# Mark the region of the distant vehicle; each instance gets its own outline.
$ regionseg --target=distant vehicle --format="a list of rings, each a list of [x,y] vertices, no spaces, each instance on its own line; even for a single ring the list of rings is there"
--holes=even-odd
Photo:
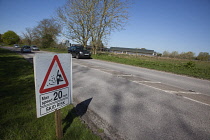
[[[14,44],[15,49],[16,48],[17,48],[21,47],[17,44]]]
[[[72,46],[68,48],[68,53],[71,53],[72,55],[72,57],[76,57],[77,59],[82,58],[91,58],[91,52],[90,52],[85,48],[82,46]]]
[[[31,47],[29,46],[23,46],[21,49],[21,53],[27,52],[31,53]]]
[[[39,51],[39,48],[37,46],[33,45],[34,46],[31,46],[32,51]]]

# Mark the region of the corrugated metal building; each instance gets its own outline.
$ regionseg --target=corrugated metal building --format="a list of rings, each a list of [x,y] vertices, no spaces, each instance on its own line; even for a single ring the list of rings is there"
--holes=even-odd
[[[128,48],[114,47],[110,47],[110,52],[124,54],[128,54],[143,55],[156,55],[155,51],[153,50],[142,49],[132,48]]]

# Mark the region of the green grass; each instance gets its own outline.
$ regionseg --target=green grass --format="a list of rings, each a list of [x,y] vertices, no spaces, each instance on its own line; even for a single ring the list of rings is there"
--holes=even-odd
[[[104,133],[104,131],[105,130],[101,129],[96,130],[99,132],[97,133]]]
[[[95,59],[98,59],[108,61],[124,64],[125,64],[152,69],[163,71],[170,72],[177,74],[185,75],[194,77],[199,78],[207,79],[210,80],[210,61],[193,61],[181,59],[174,59],[158,57],[138,56],[133,55],[117,54],[108,53],[105,53],[101,54],[93,55],[91,56]]]
[[[55,132],[55,126],[54,113],[52,113],[40,118],[36,118],[35,92],[34,81],[33,68],[32,64],[27,61],[19,55],[7,50],[0,49],[0,110],[0,140],[54,140],[56,139]],[[85,124],[81,122],[80,118],[76,114],[73,105],[70,105],[61,109],[63,122],[62,124],[64,132],[64,140],[69,140],[67,139],[76,140],[96,140],[101,139],[97,136],[92,134],[91,130],[89,130]]]
[[[59,53],[67,53],[68,52],[67,48],[39,48],[43,51],[47,51]]]

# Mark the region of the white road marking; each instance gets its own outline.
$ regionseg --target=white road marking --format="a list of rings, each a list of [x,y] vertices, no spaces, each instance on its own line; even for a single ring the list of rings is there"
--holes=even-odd
[[[184,98],[198,103],[205,105],[210,106],[210,105],[196,100],[192,99],[188,97],[182,96]]]

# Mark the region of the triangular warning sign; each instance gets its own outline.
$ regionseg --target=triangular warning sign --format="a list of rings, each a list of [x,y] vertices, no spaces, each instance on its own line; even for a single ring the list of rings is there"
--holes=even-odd
[[[69,85],[68,81],[65,74],[61,64],[57,55],[56,54],[53,58],[53,59],[50,65],[43,82],[42,84],[39,92],[42,93],[43,93],[51,91],[65,87]]]

